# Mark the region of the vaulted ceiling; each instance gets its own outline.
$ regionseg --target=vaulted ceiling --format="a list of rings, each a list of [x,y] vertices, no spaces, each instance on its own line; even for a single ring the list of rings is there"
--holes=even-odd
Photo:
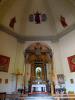
[[[25,41],[36,40],[48,40],[55,41],[57,40],[66,34],[74,29],[75,29],[75,0],[0,0],[0,31],[4,31],[6,33],[11,35],[15,37],[19,40],[23,42]],[[38,10],[39,14],[37,17],[39,17],[40,21],[41,22],[37,24],[36,25],[35,20],[31,21],[29,21],[29,16],[32,15],[33,15],[34,18],[37,15],[35,15]],[[44,14],[45,14],[47,18],[45,21],[41,21],[41,15]],[[10,22],[11,22],[13,18],[15,18],[12,27],[10,26]]]

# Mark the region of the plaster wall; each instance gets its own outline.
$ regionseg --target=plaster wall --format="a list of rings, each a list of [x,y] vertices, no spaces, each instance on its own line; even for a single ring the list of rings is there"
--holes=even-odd
[[[75,30],[73,30],[73,31],[61,38],[59,43],[60,47],[61,57],[62,65],[65,77],[66,83],[67,92],[68,91],[74,91],[75,93],[75,77],[74,79],[75,75],[75,72],[71,72],[69,66],[68,62],[67,57],[69,57],[73,55],[75,55]],[[71,85],[70,79],[73,79],[74,81],[73,85],[72,83]]]

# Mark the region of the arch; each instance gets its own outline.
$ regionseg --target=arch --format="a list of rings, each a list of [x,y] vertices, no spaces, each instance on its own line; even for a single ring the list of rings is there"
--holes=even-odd
[[[41,42],[36,42],[31,44],[25,49],[24,55],[25,57],[25,64],[30,64],[31,65],[30,68],[31,69],[30,72],[30,78],[31,84],[35,84],[34,83],[39,81],[40,80],[47,82],[48,79],[51,83],[53,87],[52,81],[53,83],[53,75],[54,71],[53,64],[53,58],[52,49],[47,45]],[[28,68],[29,67],[25,66],[25,78],[27,75],[26,74],[27,72],[26,71]],[[48,73],[48,69],[50,69],[50,74]],[[49,67],[46,65],[49,64]],[[51,89],[52,90],[53,90],[52,86]],[[50,78],[48,78],[49,75]]]
[[[49,62],[52,56],[52,50],[49,46],[45,44],[40,42],[38,42],[30,44],[25,50],[25,53],[24,54],[26,59],[26,63],[31,63],[33,61],[37,61],[35,60],[39,59],[40,56],[40,60],[43,60],[45,62]],[[39,57],[38,58],[38,56],[39,56]]]

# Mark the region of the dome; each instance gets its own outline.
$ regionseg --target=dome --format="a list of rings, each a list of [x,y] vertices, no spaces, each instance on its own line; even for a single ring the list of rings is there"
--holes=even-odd
[[[55,41],[57,40],[66,34],[70,31],[74,29],[75,25],[75,1],[73,0],[1,0],[0,3],[0,30],[6,32],[6,33],[11,35],[17,38],[18,40],[24,42],[22,41],[36,40],[48,40]],[[38,20],[38,24],[37,22]]]

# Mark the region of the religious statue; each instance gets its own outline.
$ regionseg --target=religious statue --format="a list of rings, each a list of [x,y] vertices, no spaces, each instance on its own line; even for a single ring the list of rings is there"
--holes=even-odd
[[[36,71],[36,78],[41,78],[41,68],[37,68]]]
[[[14,26],[16,22],[16,18],[14,17],[12,18],[11,19],[9,25],[10,27],[14,29]]]
[[[64,28],[68,26],[67,21],[66,23],[65,17],[61,16],[60,17],[60,21],[62,25]]]
[[[39,24],[40,22],[40,13],[38,11],[34,14],[35,16],[35,20],[36,24]]]

